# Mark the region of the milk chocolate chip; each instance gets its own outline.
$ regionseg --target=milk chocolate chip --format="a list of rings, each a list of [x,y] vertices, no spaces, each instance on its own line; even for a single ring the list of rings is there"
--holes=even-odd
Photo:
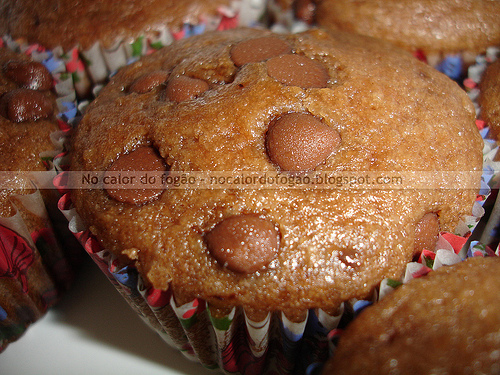
[[[123,154],[116,159],[107,170],[103,177],[104,187],[109,195],[114,199],[118,201],[131,204],[140,205],[150,202],[159,196],[163,191],[161,178],[161,174],[167,171],[166,164],[159,154],[151,147],[147,146],[143,146],[127,154]],[[135,188],[141,184],[146,185],[146,188]],[[150,172],[144,181],[145,174],[139,172]],[[120,174],[119,172],[138,172]],[[151,176],[155,176],[154,181]]]
[[[321,120],[310,114],[304,113],[290,113],[281,117],[274,123],[270,127],[267,133],[266,140],[267,151],[271,161],[278,165],[282,170],[291,171],[307,171],[313,169],[328,158],[339,146],[341,139],[338,132],[325,124]]]
[[[19,88],[11,91],[3,95],[0,101],[0,110],[3,116],[12,121],[18,123],[28,121],[34,121],[50,117],[52,114],[54,109],[50,100],[41,92],[29,89]]]
[[[291,47],[287,42],[280,38],[273,36],[267,36],[243,41],[233,46],[230,52],[230,55],[233,62],[238,67],[248,63],[264,61],[270,58],[293,52],[292,51]]]
[[[131,85],[129,90],[136,93],[141,94],[147,93],[163,83],[167,80],[169,76],[169,72],[162,70],[158,70],[160,71],[155,71],[144,75],[135,80],[133,84]]]
[[[209,89],[208,83],[200,79],[193,78],[186,76],[179,76],[171,79],[168,84],[166,90],[166,95],[168,99],[178,103],[187,100],[192,99]]]
[[[208,249],[212,255],[218,262],[234,272],[245,274],[249,274],[262,269],[270,263],[276,256],[278,252],[279,242],[279,233],[272,222],[253,214],[244,214],[230,217],[217,224],[205,237]]]
[[[12,60],[6,63],[3,68],[3,71],[6,77],[13,81],[21,87],[41,91],[50,90],[53,85],[53,81],[49,71],[43,64],[37,62],[17,61]]]
[[[415,235],[414,250],[415,254],[419,253],[425,249],[433,251],[437,242],[440,230],[438,217],[436,213],[426,213],[422,218],[415,226]]]
[[[327,86],[329,76],[327,71],[323,65],[317,61],[311,59],[301,55],[289,54],[275,57],[267,61],[267,74],[285,85],[292,86],[296,86],[304,88],[323,88]]]

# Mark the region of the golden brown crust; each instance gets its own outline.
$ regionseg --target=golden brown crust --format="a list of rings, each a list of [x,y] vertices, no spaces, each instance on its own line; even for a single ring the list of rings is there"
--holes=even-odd
[[[480,85],[480,93],[479,102],[481,109],[480,116],[490,128],[492,137],[498,141],[500,141],[500,59],[489,66],[486,70],[482,78]]]
[[[482,0],[374,0],[368,1],[346,0],[318,0],[317,13],[317,23],[324,27],[331,27],[384,39],[392,42],[401,47],[412,51],[421,50],[426,53],[456,53],[465,51],[476,53],[483,52],[488,47],[500,44],[500,24],[497,19],[500,12],[500,1]]]
[[[96,0],[74,1],[42,0],[11,0],[2,2],[0,10],[1,22],[1,33],[9,34],[15,38],[24,37],[31,43],[39,43],[46,47],[51,48],[60,46],[67,50],[79,45],[85,50],[90,48],[95,42],[100,41],[104,47],[111,47],[116,43],[124,40],[131,41],[142,35],[162,31],[168,24],[171,29],[180,30],[184,23],[198,24],[201,15],[216,15],[218,7],[230,4],[230,0],[219,0],[215,1],[199,0],[182,1],[172,0],[118,0],[106,1]]]
[[[498,372],[500,337],[500,316],[498,312],[500,301],[496,292],[500,287],[500,258],[472,258],[452,266],[445,266],[419,279],[415,279],[396,290],[378,303],[366,309],[350,324],[342,335],[334,356],[325,367],[323,375],[358,374],[386,374],[390,373],[413,374],[444,374],[473,373],[492,374]]]
[[[74,138],[73,170],[104,170],[120,155],[145,144],[155,146],[173,171],[255,171],[275,176],[279,171],[266,155],[265,138],[269,123],[286,112],[309,112],[340,133],[340,148],[315,170],[346,174],[363,171],[379,171],[384,175],[409,170],[480,171],[482,166],[482,141],[475,126],[473,105],[458,85],[408,54],[387,44],[358,36],[339,33],[332,36],[317,30],[301,34],[278,36],[291,44],[294,52],[312,58],[325,66],[330,78],[326,88],[304,88],[282,85],[267,74],[264,61],[237,68],[230,59],[230,48],[240,41],[268,35],[267,31],[242,29],[229,32],[211,33],[181,41],[120,71],[91,105]],[[313,307],[335,308],[348,298],[366,296],[384,277],[397,277],[413,255],[414,227],[426,212],[437,212],[442,230],[452,230],[462,214],[469,214],[476,195],[474,190],[369,190],[237,189],[229,187],[212,189],[172,189],[164,192],[156,201],[139,207],[115,202],[102,190],[75,190],[73,196],[77,211],[104,246],[119,257],[128,249],[135,249],[133,258],[143,275],[157,288],[172,287],[186,295],[197,295],[220,307],[239,305],[259,310],[279,310],[300,311]],[[256,214],[276,223],[280,233],[280,247],[277,257],[263,270],[247,275],[230,272],[209,255],[203,236],[224,218],[240,214]],[[208,81],[210,89],[196,98],[179,103],[164,100],[164,85],[144,94],[131,93],[126,89],[147,71],[169,70],[171,78],[183,74]]]

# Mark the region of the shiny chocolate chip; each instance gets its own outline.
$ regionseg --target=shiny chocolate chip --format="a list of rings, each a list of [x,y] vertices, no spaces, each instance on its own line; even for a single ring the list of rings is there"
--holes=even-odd
[[[139,94],[143,94],[148,92],[152,90],[162,84],[165,83],[169,76],[169,72],[163,70],[159,70],[144,75],[135,80],[130,87],[129,91],[134,92]]]
[[[42,91],[49,90],[53,87],[53,81],[50,73],[46,67],[42,64],[37,62],[32,62],[12,60],[6,63],[3,68],[3,72],[6,77],[15,82],[19,87]]]
[[[414,254],[417,254],[421,252],[425,249],[426,250],[434,251],[439,234],[440,230],[438,215],[435,213],[426,213],[417,223],[415,227]]]
[[[324,161],[339,147],[341,140],[340,134],[334,129],[323,123],[319,118],[307,113],[289,113],[281,117],[272,124],[269,129],[266,136],[266,144],[268,155],[272,162],[279,166],[282,170],[289,171],[308,171],[313,169]]]
[[[270,58],[291,53],[293,48],[284,40],[275,36],[267,36],[243,41],[233,46],[230,52],[230,55],[233,62],[238,67],[248,63],[264,61]]]
[[[268,75],[287,86],[296,86],[304,88],[322,88],[327,87],[329,76],[325,67],[317,61],[301,55],[289,54],[275,57],[267,61],[267,71]]]
[[[50,117],[53,114],[54,108],[51,102],[46,95],[39,91],[21,88],[22,89],[16,89],[4,94],[0,100],[0,111],[2,115],[11,121],[17,123],[29,121],[34,121]]]
[[[147,146],[142,146],[129,153],[120,155],[110,166],[106,171],[103,177],[104,187],[110,197],[120,202],[136,205],[143,205],[156,199],[163,192],[162,177],[163,173],[167,172],[167,167],[163,159],[154,148]]]
[[[168,83],[166,90],[166,95],[168,99],[177,103],[192,99],[196,97],[209,89],[209,86],[207,82],[200,79],[193,78],[186,76],[179,76],[171,79]]]
[[[233,216],[225,219],[215,226],[205,237],[208,249],[213,257],[222,265],[232,271],[243,274],[251,274],[266,267],[277,255],[279,247],[279,234],[274,224],[269,220],[253,214],[244,214]]]

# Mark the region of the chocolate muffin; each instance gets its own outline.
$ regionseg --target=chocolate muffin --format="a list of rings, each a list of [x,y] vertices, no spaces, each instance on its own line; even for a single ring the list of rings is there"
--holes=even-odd
[[[399,1],[395,0],[385,1],[317,0],[316,24],[329,28],[336,28],[384,39],[410,51],[426,57],[431,64],[439,67],[450,74],[458,75],[463,68],[470,64],[476,55],[485,52],[488,47],[500,45],[500,25],[496,17],[500,12],[500,2],[485,0],[445,0]],[[450,56],[449,61],[443,62],[443,57]]]
[[[471,373],[494,374],[499,372],[500,360],[498,349],[500,345],[500,318],[498,311],[500,301],[497,294],[493,292],[500,287],[500,280],[497,276],[500,271],[500,259],[496,257],[478,257],[469,259],[451,266],[445,266],[425,276],[411,281],[401,286],[378,303],[365,309],[347,328],[341,336],[333,357],[324,368],[323,375],[344,374],[377,374],[400,373],[422,374],[437,373]]]
[[[397,49],[368,38],[340,33],[331,35],[317,30],[297,35],[274,35],[266,31],[243,29],[231,32],[213,33],[181,41],[120,71],[92,104],[75,133],[72,171],[157,171],[174,176],[181,172],[225,173],[233,179],[239,172],[256,172],[270,176],[297,177],[304,173],[343,175],[377,171],[384,175],[405,171],[481,171],[481,139],[474,124],[474,112],[468,97],[448,78]],[[351,190],[302,188],[294,189],[272,186],[262,189],[247,189],[210,178],[211,188],[131,189],[76,189],[73,193],[75,208],[104,247],[127,263],[134,263],[150,284],[188,299],[198,297],[220,307],[241,306],[250,310],[300,312],[313,308],[336,309],[343,300],[366,297],[383,278],[397,276],[417,251],[415,229],[431,215],[431,238],[440,230],[452,230],[462,215],[469,213],[476,194],[475,188],[443,190],[378,189],[360,188]]]
[[[500,60],[497,61],[489,65],[481,79],[480,86],[479,85],[480,91],[479,101],[480,109],[480,116],[486,123],[489,127],[491,136],[498,141],[500,140]]]
[[[60,214],[57,209],[58,194],[52,189],[37,185],[39,181],[50,182],[50,178],[41,180],[27,174],[31,172],[43,172],[47,170],[54,155],[60,150],[53,140],[53,136],[59,129],[56,117],[56,97],[53,91],[53,78],[43,64],[33,61],[28,56],[2,48],[0,54],[0,169],[3,174],[0,192],[0,293],[0,351],[23,334],[29,325],[39,319],[60,297],[71,284],[76,260],[70,250],[64,247],[63,236],[54,231],[55,220]],[[70,235],[66,227],[64,233]]]

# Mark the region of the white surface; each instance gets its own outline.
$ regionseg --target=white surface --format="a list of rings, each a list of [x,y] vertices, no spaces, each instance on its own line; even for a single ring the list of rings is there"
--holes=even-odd
[[[29,328],[23,337],[8,346],[6,350],[0,354],[0,375],[7,375],[101,375],[119,374],[150,375],[179,375],[216,375],[220,372],[208,370],[184,357],[181,353],[164,343],[158,335],[148,328],[128,305],[96,266],[87,259],[75,284],[58,305],[50,310],[48,314]]]

